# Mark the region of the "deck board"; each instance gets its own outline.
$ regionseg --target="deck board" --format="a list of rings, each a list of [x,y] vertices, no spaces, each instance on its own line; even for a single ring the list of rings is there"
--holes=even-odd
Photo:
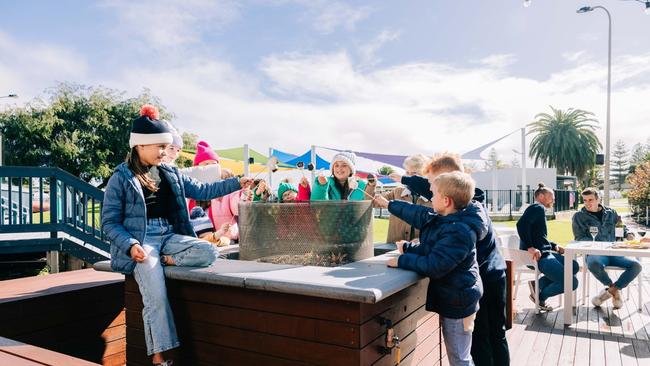
[[[522,281],[514,305],[516,310],[513,322],[513,328],[507,332],[511,356],[511,365],[555,365],[578,366],[583,365],[598,366],[638,366],[650,364],[650,260],[646,259],[643,262],[642,282],[643,298],[642,311],[638,312],[638,283],[635,279],[630,286],[630,295],[628,300],[626,289],[623,293],[624,307],[618,310],[614,310],[610,299],[600,308],[594,308],[590,300],[602,287],[592,275],[591,279],[590,290],[584,305],[579,296],[576,311],[576,323],[564,327],[562,309],[559,305],[559,296],[547,300],[554,307],[554,311],[548,313],[536,314],[532,303],[528,298],[527,275],[522,276]],[[578,295],[582,294],[582,287],[578,287]],[[581,274],[578,279],[582,282]]]

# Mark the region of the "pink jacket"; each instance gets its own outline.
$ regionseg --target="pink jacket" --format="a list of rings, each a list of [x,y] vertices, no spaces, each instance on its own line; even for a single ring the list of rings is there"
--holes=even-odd
[[[209,215],[216,231],[219,230],[224,223],[230,223],[231,227],[229,231],[225,236],[226,236],[233,240],[237,240],[239,236],[238,226],[237,225],[238,207],[242,192],[243,191],[239,190],[225,196],[213,199],[210,206]]]

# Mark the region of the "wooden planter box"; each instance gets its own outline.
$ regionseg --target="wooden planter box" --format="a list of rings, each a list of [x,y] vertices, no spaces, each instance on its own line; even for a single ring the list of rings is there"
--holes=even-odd
[[[206,283],[171,278],[167,271],[168,293],[176,321],[181,347],[166,355],[183,365],[397,365],[396,349],[385,350],[386,319],[393,323],[395,335],[400,338],[401,365],[439,365],[443,354],[438,315],[424,310],[427,280],[421,280],[375,303],[360,302]],[[127,276],[125,283],[125,297],[127,336],[127,365],[150,366],[150,359],[147,355],[143,330],[141,294],[133,277]]]

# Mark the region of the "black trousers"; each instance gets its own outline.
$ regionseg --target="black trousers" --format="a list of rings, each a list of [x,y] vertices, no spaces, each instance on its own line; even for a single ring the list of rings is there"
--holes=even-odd
[[[502,279],[483,283],[484,289],[484,293],[479,303],[480,308],[475,319],[475,326],[472,337],[471,355],[476,366],[506,366],[510,364],[509,349],[506,337],[506,330],[505,326],[506,316],[506,277]]]

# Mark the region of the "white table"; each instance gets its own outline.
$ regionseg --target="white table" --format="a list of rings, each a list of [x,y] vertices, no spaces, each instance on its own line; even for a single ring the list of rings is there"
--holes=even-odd
[[[610,247],[615,243],[611,242],[571,241],[564,249],[564,305],[564,324],[569,325],[573,323],[573,308],[574,306],[572,292],[572,262],[576,257],[577,254],[590,255],[615,256],[636,257],[650,257],[650,249],[615,249]]]

